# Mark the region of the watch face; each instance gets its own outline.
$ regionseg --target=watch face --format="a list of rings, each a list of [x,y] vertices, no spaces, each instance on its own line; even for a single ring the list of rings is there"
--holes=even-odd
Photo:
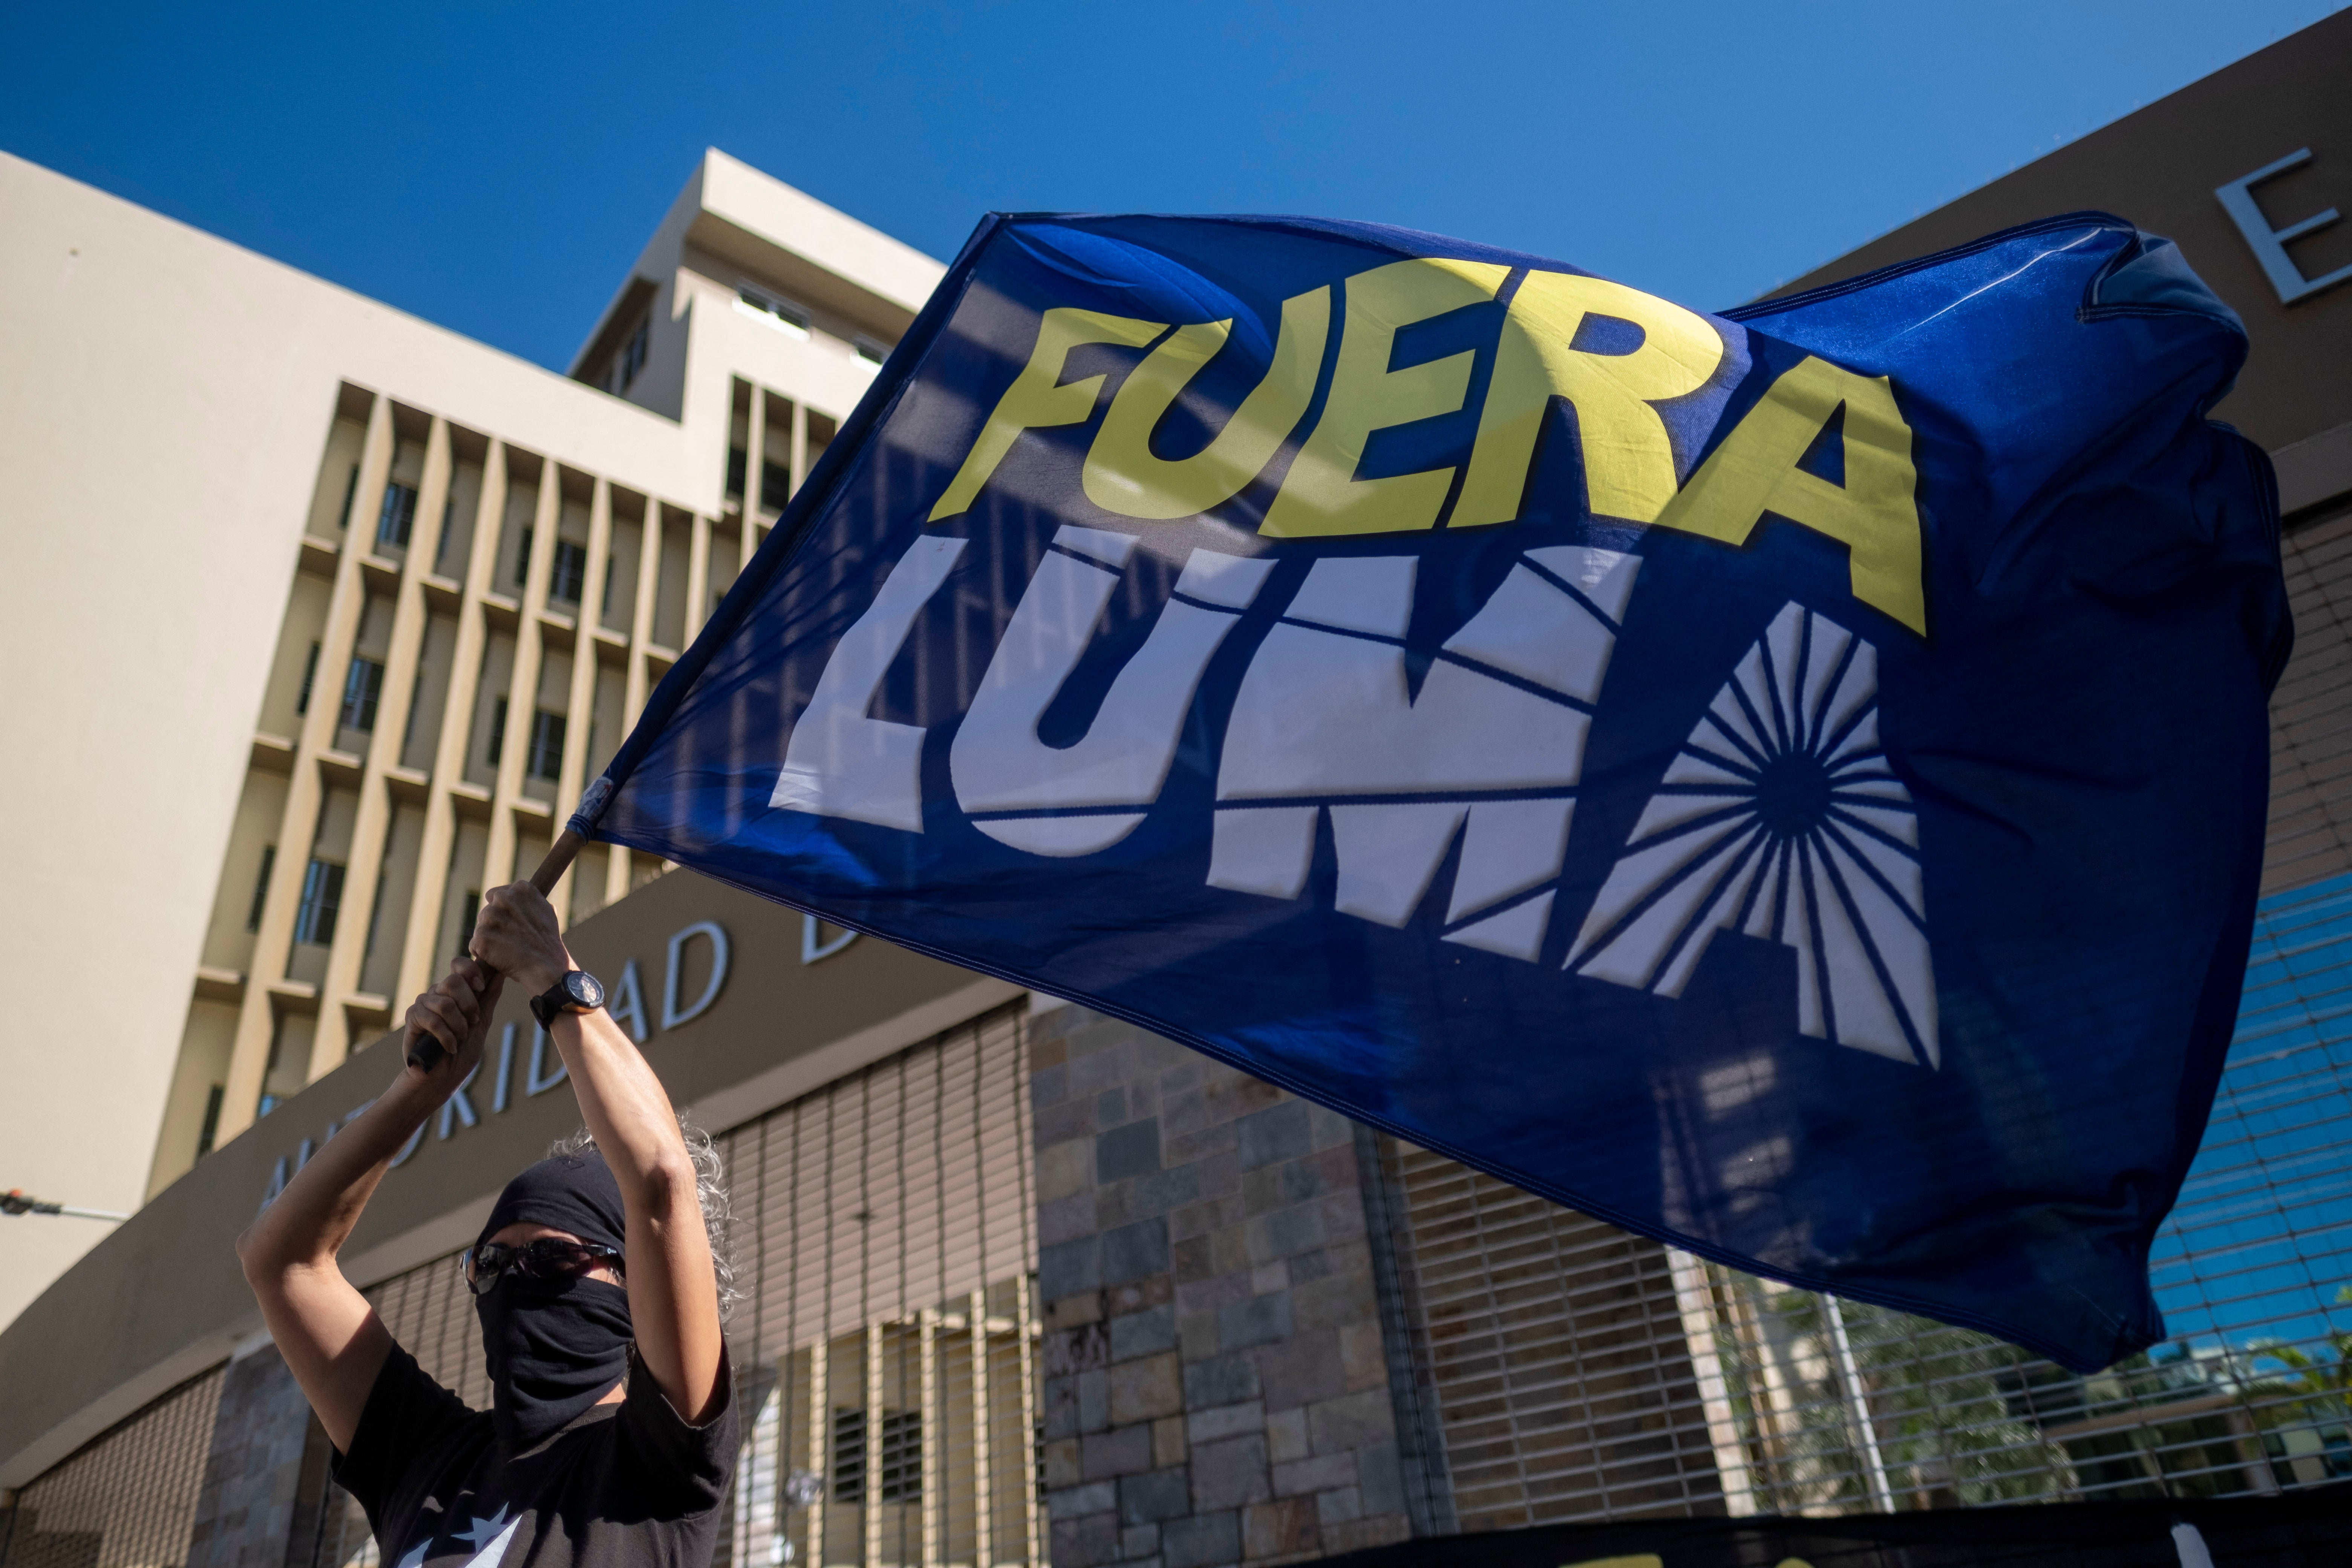
[[[573,970],[565,974],[563,985],[573,1004],[580,1008],[592,1010],[604,1005],[604,992],[601,983],[593,975],[584,971]]]

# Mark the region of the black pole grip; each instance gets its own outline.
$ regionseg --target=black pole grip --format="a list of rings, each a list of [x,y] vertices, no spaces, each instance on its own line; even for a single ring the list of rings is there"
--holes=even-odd
[[[585,841],[580,835],[567,828],[556,839],[529,880],[544,896],[549,896]],[[418,1035],[406,1045],[406,1063],[421,1072],[429,1073],[446,1054],[437,1039],[428,1033]]]

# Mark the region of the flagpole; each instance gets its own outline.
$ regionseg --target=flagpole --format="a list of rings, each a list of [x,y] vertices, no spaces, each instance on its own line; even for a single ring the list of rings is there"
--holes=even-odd
[[[585,841],[581,834],[568,826],[557,837],[528,880],[544,897],[551,897],[555,887]],[[429,1035],[423,1035],[411,1045],[406,1058],[410,1065],[428,1073],[444,1054],[438,1042]]]
[[[546,855],[530,878],[530,884],[543,896],[551,897],[555,884],[568,868],[585,840],[579,833],[567,826],[554,840]]]

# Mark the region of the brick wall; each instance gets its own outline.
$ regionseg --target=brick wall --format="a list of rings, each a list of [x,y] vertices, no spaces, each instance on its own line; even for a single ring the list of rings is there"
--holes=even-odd
[[[1134,1563],[1181,1568],[1300,1560],[1402,1540],[1412,1534],[1355,1130],[1347,1120],[1133,1026],[1074,1006],[1034,1019],[1032,1039],[1045,1325],[1045,1466],[1054,1568]]]

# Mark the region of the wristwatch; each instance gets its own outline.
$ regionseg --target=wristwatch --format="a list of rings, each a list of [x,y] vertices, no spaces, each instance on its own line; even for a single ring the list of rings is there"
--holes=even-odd
[[[603,1006],[605,1000],[604,988],[594,976],[583,970],[572,969],[545,992],[532,998],[530,1004],[530,1010],[542,1029],[550,1027],[557,1016],[563,1013],[587,1013]]]

